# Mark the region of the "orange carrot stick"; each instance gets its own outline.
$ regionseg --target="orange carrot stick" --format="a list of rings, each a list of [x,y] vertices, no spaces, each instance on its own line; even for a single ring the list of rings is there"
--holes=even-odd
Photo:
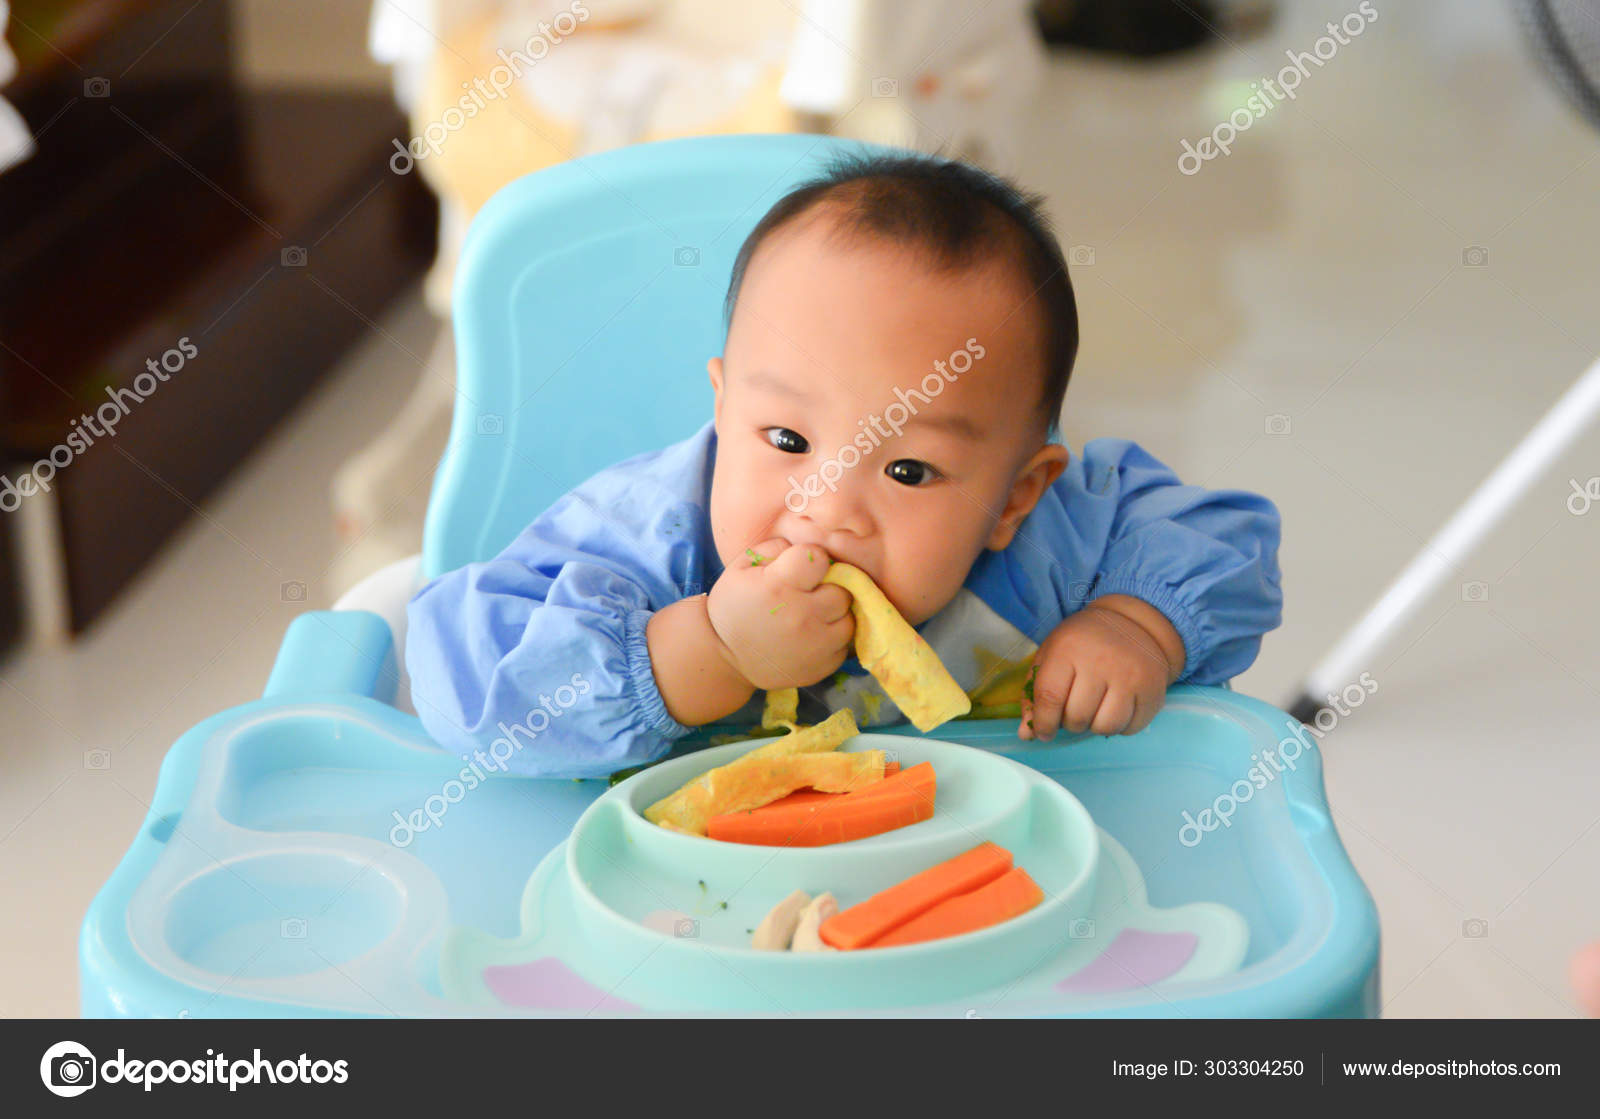
[[[884,779],[874,782],[869,782],[844,794],[834,795],[858,799],[909,789],[921,790],[931,797],[937,782],[931,762],[925,762],[906,770],[900,770],[897,763],[886,763]]]
[[[948,899],[870,943],[867,947],[878,948],[924,942],[968,933],[1008,921],[1036,907],[1044,898],[1043,891],[1022,867],[1014,867],[1001,876],[971,892]]]
[[[821,846],[869,837],[922,821],[932,817],[933,804],[929,801],[908,792],[902,794],[877,796],[869,798],[834,798],[839,803],[796,805],[772,814],[764,811],[718,817],[708,822],[707,836],[720,841],[769,846],[810,847]]]
[[[829,796],[827,800],[777,806],[772,804],[748,812],[720,815],[707,822],[707,835],[716,840],[757,845],[805,847],[827,845],[871,836],[932,818],[937,784],[931,763],[924,763],[887,780],[876,782],[861,791]]]
[[[1006,873],[1012,866],[1011,852],[987,841],[961,855],[923,871],[830,918],[821,927],[821,938],[831,946],[842,949],[861,948],[952,897],[971,892]]]

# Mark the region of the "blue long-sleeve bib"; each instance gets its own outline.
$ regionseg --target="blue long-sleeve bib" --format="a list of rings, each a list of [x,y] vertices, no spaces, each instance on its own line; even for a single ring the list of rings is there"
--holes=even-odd
[[[595,777],[656,759],[692,729],[672,719],[655,684],[644,632],[654,611],[709,589],[723,570],[710,531],[708,502],[717,438],[710,422],[691,438],[605,469],[557,501],[496,558],[440,575],[410,601],[406,655],[415,706],[425,728],[445,748],[511,772],[548,777]],[[1171,471],[1130,440],[1090,440],[1036,506],[1006,550],[983,552],[954,600],[917,629],[978,703],[1013,699],[1026,664],[1039,644],[1063,619],[1104,594],[1131,594],[1158,608],[1180,633],[1188,656],[1179,682],[1216,685],[1246,670],[1259,652],[1261,637],[1280,623],[1279,517],[1271,501],[1253,494],[1183,485]],[[834,678],[802,691],[803,722],[849,705],[863,726],[899,721],[899,712],[852,659]],[[731,721],[757,721],[763,696],[759,693]]]

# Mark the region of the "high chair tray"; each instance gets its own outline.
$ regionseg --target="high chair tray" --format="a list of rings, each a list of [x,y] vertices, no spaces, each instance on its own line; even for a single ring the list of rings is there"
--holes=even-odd
[[[1222,689],[1176,687],[1153,724],[1135,737],[1019,742],[1013,721],[952,721],[924,739],[912,727],[858,736],[846,749],[891,748],[905,765],[929,759],[941,778],[934,820],[828,849],[761,849],[662,832],[637,814],[642,805],[748,746],[704,747],[707,731],[679,745],[672,759],[609,790],[606,782],[469,777],[462,760],[436,749],[415,719],[371,697],[373,674],[316,672],[275,679],[267,698],[221,713],[185,733],[164,761],[149,817],[85,917],[80,946],[82,1012],[89,1016],[364,1016],[745,1014],[1245,1016],[1355,1016],[1376,1014],[1378,930],[1372,902],[1340,846],[1324,801],[1316,741],[1280,710]],[[803,957],[750,950],[746,931],[789,889],[833,890],[845,905],[987,837],[1003,843],[1048,893],[1039,910],[1001,926],[931,944]]]

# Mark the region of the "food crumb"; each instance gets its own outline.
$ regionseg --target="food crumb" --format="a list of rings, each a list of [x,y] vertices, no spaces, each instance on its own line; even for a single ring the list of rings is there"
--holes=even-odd
[[[1034,730],[1031,706],[1034,699],[1034,684],[1038,666],[1036,661],[1029,665],[1029,672],[1022,689],[1023,694],[1030,706],[1028,716],[1024,721],[1030,733]]]
[[[872,692],[862,692],[861,696],[864,712],[864,720],[868,722],[877,722],[885,696]]]

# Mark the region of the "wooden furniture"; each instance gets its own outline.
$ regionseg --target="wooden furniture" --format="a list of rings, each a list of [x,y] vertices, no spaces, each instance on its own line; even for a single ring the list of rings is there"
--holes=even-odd
[[[4,93],[27,119],[39,146],[35,157],[0,176],[0,464],[15,484],[54,452],[58,465],[49,490],[21,499],[46,504],[50,515],[6,513],[10,535],[34,531],[26,553],[60,565],[59,578],[23,577],[23,585],[63,588],[58,602],[30,601],[33,616],[75,633],[91,622],[194,510],[428,264],[433,254],[435,206],[416,176],[390,171],[391,141],[408,137],[403,117],[385,96],[239,88],[232,82],[227,4],[214,0],[96,0],[74,3],[17,0],[10,37],[21,71]],[[91,439],[90,418],[115,395],[126,409],[113,434]],[[150,392],[149,361],[178,366]]]

